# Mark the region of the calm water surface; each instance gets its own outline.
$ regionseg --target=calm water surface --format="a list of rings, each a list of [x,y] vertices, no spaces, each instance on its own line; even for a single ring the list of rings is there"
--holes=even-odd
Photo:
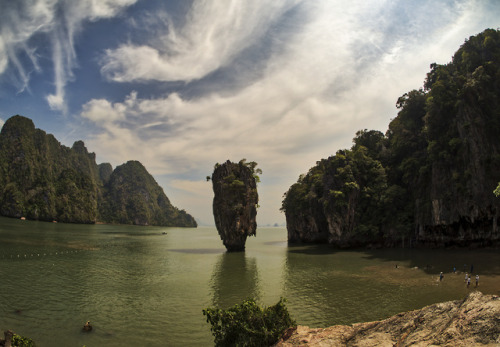
[[[210,346],[214,343],[201,309],[211,306],[227,307],[253,296],[263,305],[272,305],[285,296],[290,312],[299,324],[318,327],[382,319],[399,312],[419,308],[435,302],[462,298],[475,287],[465,288],[463,268],[470,272],[471,263],[480,277],[479,289],[486,293],[500,294],[500,255],[498,250],[417,250],[337,251],[327,246],[287,246],[285,228],[258,228],[256,237],[247,239],[247,250],[243,253],[226,253],[215,228],[192,229],[124,226],[55,224],[0,218],[0,330],[12,329],[19,334],[31,337],[41,346]],[[82,333],[81,328],[88,319],[95,327],[91,333]],[[440,270],[446,275],[441,283],[438,278]]]

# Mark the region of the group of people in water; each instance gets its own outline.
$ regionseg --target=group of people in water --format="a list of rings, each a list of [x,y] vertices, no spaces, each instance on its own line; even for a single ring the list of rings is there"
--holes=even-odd
[[[470,275],[466,270],[467,265],[465,264],[464,263],[464,267],[465,277],[464,282],[466,283],[467,287],[470,287],[471,282],[471,278],[474,268],[474,267],[472,264],[470,270]],[[475,276],[475,287],[478,287],[479,283],[479,276],[477,273]],[[443,272],[440,272],[439,280],[442,281],[444,277]],[[456,273],[456,268],[454,265],[453,269],[453,273]]]

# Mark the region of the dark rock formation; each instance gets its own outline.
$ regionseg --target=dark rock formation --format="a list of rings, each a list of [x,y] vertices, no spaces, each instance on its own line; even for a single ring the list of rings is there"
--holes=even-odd
[[[491,346],[500,344],[500,297],[493,295],[484,295],[479,292],[473,292],[463,300],[440,303],[428,306],[418,310],[402,313],[381,321],[355,324],[351,326],[338,325],[327,328],[317,329],[301,326],[289,330],[276,346],[375,346],[459,346],[479,346],[486,345]]]
[[[256,220],[258,197],[257,189],[253,169],[256,166],[248,166],[243,160],[238,163],[228,161],[221,165],[217,164],[211,178],[214,192],[213,209],[214,217],[217,229],[222,241],[228,251],[244,251],[246,240],[248,236],[256,236]]]
[[[500,247],[500,199],[494,196],[493,191],[500,180],[500,82],[500,31],[488,29],[468,39],[454,55],[451,63],[444,65],[432,64],[424,85],[425,90],[414,90],[406,93],[397,100],[398,116],[392,120],[386,133],[364,130],[357,132],[352,149],[339,151],[333,156],[320,161],[287,190],[282,209],[286,214],[289,242],[327,242],[339,247],[384,247],[405,246],[448,247],[452,246],[483,247]]]
[[[54,137],[35,127],[31,119],[17,115],[10,118],[4,124],[0,133],[0,215],[10,217],[47,221],[54,221],[74,223],[94,223],[98,221],[109,223],[197,227],[194,218],[185,212],[174,207],[153,178],[139,162],[131,162],[119,167],[114,171],[109,163],[97,165],[95,153],[89,153],[82,141],[76,141],[71,148],[61,145]]]

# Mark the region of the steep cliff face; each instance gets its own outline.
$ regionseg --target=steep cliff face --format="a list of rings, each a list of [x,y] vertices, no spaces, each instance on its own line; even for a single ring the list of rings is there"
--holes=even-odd
[[[52,136],[39,129],[35,129],[33,122],[27,118],[15,115],[6,121],[0,134],[0,164],[1,168],[0,187],[0,213],[5,216],[18,217],[23,216],[30,219],[50,221],[55,220],[65,222],[88,223],[95,223],[97,215],[97,196],[98,186],[95,178],[97,170],[94,155],[88,153],[82,143],[77,143],[71,148],[63,146]]]
[[[6,121],[0,134],[0,215],[11,217],[23,217],[35,220],[80,223],[94,223],[98,221],[145,225],[182,226],[197,227],[194,218],[185,212],[172,206],[163,191],[140,163],[132,162],[117,168],[114,173],[110,163],[96,165],[94,153],[88,153],[83,141],[76,141],[71,148],[61,145],[54,136],[36,128],[30,119],[20,116],[14,116]]]
[[[283,205],[286,215],[289,242],[301,242],[330,243],[340,247],[352,247],[370,244],[380,244],[383,240],[380,232],[384,217],[384,212],[385,207],[384,196],[387,186],[386,172],[380,163],[368,156],[366,148],[362,147],[349,150],[338,151],[335,156],[319,161],[315,167],[311,168],[307,175],[300,177],[298,182],[292,186],[285,195]]]
[[[420,196],[419,212],[416,216],[417,239],[432,245],[445,245],[450,243],[471,244],[482,246],[500,242],[500,234],[498,230],[498,212],[500,208],[499,199],[491,194],[500,179],[500,99],[500,32],[495,30],[488,30],[470,39],[454,54],[452,63],[445,65],[433,65],[427,79],[426,86],[429,90],[427,99],[425,119],[429,158],[430,176],[428,197]]]
[[[217,229],[223,243],[228,251],[244,251],[246,240],[248,236],[256,236],[256,221],[258,197],[256,182],[252,169],[242,161],[238,163],[233,163],[228,160],[221,165],[217,165],[211,177],[214,192],[213,209],[214,217]]]
[[[484,121],[486,115],[479,109],[465,104],[456,111],[455,124],[457,135],[452,141],[458,142],[457,149],[448,152],[430,165],[431,171],[428,195],[420,197],[417,204],[417,212],[415,217],[416,233],[416,238],[419,242],[432,246],[444,246],[454,244],[464,245],[489,246],[500,243],[500,235],[498,222],[498,214],[500,210],[500,201],[492,193],[500,178],[500,142],[497,134],[491,134]]]
[[[365,130],[357,132],[352,149],[339,151],[334,156],[320,161],[295,183],[285,195],[282,208],[286,213],[289,242],[328,242],[341,247],[368,246],[427,246],[431,247],[460,246],[500,246],[499,218],[500,202],[492,193],[500,179],[500,89],[500,31],[489,29],[466,41],[455,54],[451,63],[444,65],[432,64],[423,90],[413,90],[397,100],[398,115],[390,124],[386,134]]]

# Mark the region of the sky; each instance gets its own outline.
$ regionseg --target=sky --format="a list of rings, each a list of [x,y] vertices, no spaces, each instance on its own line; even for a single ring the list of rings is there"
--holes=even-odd
[[[0,126],[11,116],[19,114],[32,119],[36,127],[54,135],[63,145],[72,146],[74,141],[83,140],[89,152],[96,152],[97,163],[110,162],[114,168],[130,160],[139,160],[155,178],[175,206],[193,215],[200,224],[213,225],[211,182],[206,181],[216,163],[241,160],[256,161],[263,172],[258,188],[259,196],[258,225],[283,224],[286,216],[279,211],[284,192],[319,160],[335,154],[337,150],[351,147],[356,131],[363,129],[386,131],[389,123],[397,114],[396,100],[407,91],[421,88],[431,63],[446,64],[467,38],[486,29],[500,27],[500,2],[493,0],[252,0],[197,1],[177,0],[0,0]]]

